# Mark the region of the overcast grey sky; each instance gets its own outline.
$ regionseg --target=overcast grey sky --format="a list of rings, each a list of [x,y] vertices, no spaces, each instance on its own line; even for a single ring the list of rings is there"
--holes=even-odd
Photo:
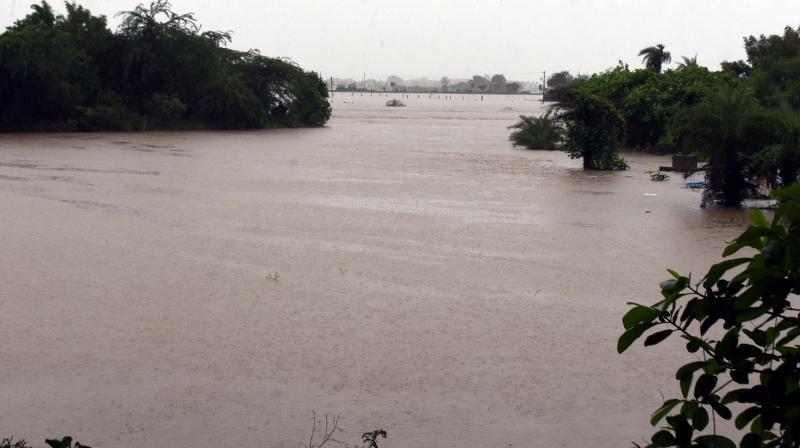
[[[535,80],[541,71],[567,70],[584,73],[600,71],[616,64],[620,60],[639,66],[638,49],[658,43],[664,43],[675,59],[696,54],[700,63],[715,69],[722,60],[743,58],[742,37],[746,35],[780,33],[785,25],[800,26],[800,0],[408,0],[396,1],[374,0],[172,0],[176,12],[194,11],[205,29],[234,31],[233,49],[259,48],[266,56],[288,56],[306,68],[319,71],[325,76],[360,78],[362,73],[380,80],[391,74],[403,77],[459,78],[479,74],[504,73],[510,79]],[[134,8],[138,0],[77,0],[94,12],[108,15],[114,29],[119,21],[112,17],[116,11]],[[27,13],[31,0],[0,0],[0,24],[3,28]],[[62,10],[61,2],[52,0]]]

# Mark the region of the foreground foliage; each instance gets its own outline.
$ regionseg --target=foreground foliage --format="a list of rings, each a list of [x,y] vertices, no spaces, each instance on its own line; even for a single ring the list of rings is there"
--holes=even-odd
[[[650,447],[737,447],[736,442],[716,432],[716,419],[733,420],[736,428],[743,431],[738,447],[800,447],[800,344],[800,310],[797,295],[800,291],[800,185],[775,192],[775,197],[782,202],[770,223],[759,210],[753,211],[753,224],[726,248],[723,254],[725,260],[713,266],[699,282],[671,270],[672,278],[660,284],[663,300],[651,306],[632,303],[632,309],[622,318],[625,330],[618,342],[618,351],[622,353],[646,334],[644,346],[656,345],[673,336],[680,336],[694,359],[679,368],[675,376],[680,386],[681,397],[666,400],[653,415],[651,423],[655,426],[665,419],[665,423],[651,438]],[[749,253],[737,258],[727,258],[744,250]]]
[[[257,128],[273,126],[322,126],[331,114],[326,85],[317,74],[305,71],[290,61],[265,57],[255,51],[241,52],[225,48],[232,38],[228,32],[202,31],[193,14],[176,14],[167,0],[156,0],[148,6],[139,5],[133,10],[120,13],[122,21],[117,33],[109,30],[105,16],[93,16],[89,10],[70,2],[65,3],[66,15],[57,15],[46,1],[32,6],[32,12],[0,34],[0,131],[82,131],[193,128]]]

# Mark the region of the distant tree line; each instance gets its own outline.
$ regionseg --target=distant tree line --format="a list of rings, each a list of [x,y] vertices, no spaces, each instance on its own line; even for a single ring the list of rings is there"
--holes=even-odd
[[[371,79],[360,82],[352,80],[346,80],[338,83],[335,90],[344,91],[374,91],[416,93],[447,93],[516,94],[523,93],[523,84],[516,81],[508,81],[504,75],[498,74],[490,76],[475,75],[471,79],[453,80],[445,76],[438,81],[425,78],[420,79],[404,80],[397,76],[390,76],[384,81],[378,81]]]
[[[698,153],[706,162],[706,187],[704,201],[736,206],[761,191],[793,184],[800,174],[800,28],[787,27],[782,35],[750,36],[743,40],[748,60],[723,62],[720,70],[712,71],[698,64],[696,58],[685,58],[672,69],[665,69],[671,62],[672,56],[661,44],[643,49],[639,54],[643,59],[644,68],[632,70],[624,63],[602,73],[576,78],[564,72],[552,76],[548,82],[550,98],[556,101],[546,117],[526,117],[512,133],[512,139],[517,144],[531,148],[546,148],[553,145],[543,138],[557,138],[556,146],[566,150],[574,157],[582,157],[587,170],[622,167],[616,150],[621,147],[666,153]],[[551,133],[542,127],[548,123],[559,128]]]
[[[148,6],[139,5],[133,10],[119,13],[123,21],[116,32],[110,31],[105,16],[97,16],[73,2],[65,2],[66,14],[58,16],[46,1],[32,5],[32,12],[0,33],[0,131],[81,131],[214,128],[259,128],[279,126],[321,126],[329,119],[331,112],[326,85],[316,73],[306,71],[290,61],[262,56],[256,51],[240,52],[224,47],[232,40],[229,32],[202,31],[193,14],[179,14],[172,11],[168,0],[156,0]]]

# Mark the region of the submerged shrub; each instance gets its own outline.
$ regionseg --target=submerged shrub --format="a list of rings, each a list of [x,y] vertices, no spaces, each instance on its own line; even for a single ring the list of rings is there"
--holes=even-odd
[[[388,107],[404,107],[407,105],[401,101],[397,99],[394,99],[386,101],[385,105]]]
[[[661,182],[666,181],[670,179],[670,175],[662,172],[660,170],[655,172],[651,171],[649,172],[650,176],[650,180],[656,182]]]
[[[800,319],[797,296],[800,292],[800,186],[776,191],[774,196],[782,202],[770,223],[758,209],[752,213],[753,224],[724,250],[723,255],[726,259],[712,266],[699,283],[670,269],[672,277],[659,285],[664,299],[650,306],[630,303],[632,307],[623,318],[624,332],[618,340],[617,350],[621,353],[646,334],[644,346],[656,345],[673,336],[681,336],[693,360],[678,368],[675,377],[679,384],[680,396],[666,400],[652,415],[651,425],[666,421],[652,437],[648,447],[698,447],[735,448],[738,444],[716,432],[716,419],[733,420],[736,428],[743,432],[738,446],[744,448],[800,446]],[[727,258],[743,250],[750,252],[740,258]]]
[[[560,126],[558,122],[552,115],[551,110],[539,117],[520,115],[520,121],[508,128],[514,130],[509,137],[514,146],[520,146],[530,149],[545,149],[550,150],[557,149],[562,139],[562,134]]]

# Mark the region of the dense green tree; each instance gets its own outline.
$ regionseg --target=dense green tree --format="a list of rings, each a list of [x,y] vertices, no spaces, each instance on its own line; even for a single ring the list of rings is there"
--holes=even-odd
[[[546,99],[555,100],[556,118],[564,129],[564,147],[575,157],[583,157],[585,166],[598,168],[595,157],[614,154],[618,146],[651,151],[700,153],[706,162],[707,186],[703,203],[713,202],[727,206],[739,206],[743,200],[766,189],[790,185],[800,176],[800,29],[787,27],[781,35],[745,37],[746,61],[723,62],[720,72],[713,72],[698,64],[695,58],[686,58],[672,70],[662,70],[663,64],[670,61],[670,55],[661,44],[641,50],[646,69],[632,70],[623,63],[607,71],[574,81],[566,87],[557,87],[548,92]],[[532,119],[514,126],[514,138],[540,134],[536,127],[541,123]],[[554,86],[556,78],[567,78],[565,72],[553,75],[548,83]]]
[[[800,28],[796,29],[787,26],[782,35],[761,36],[757,38],[753,36],[745,37],[745,47],[748,57],[749,67],[749,80],[755,89],[755,93],[760,102],[767,107],[786,110],[787,114],[800,112]]]
[[[474,91],[485,92],[488,87],[490,83],[490,80],[483,76],[478,75],[474,75],[472,79],[468,82]]]
[[[721,64],[721,72],[729,74],[739,79],[744,79],[748,77],[753,69],[745,61],[741,60],[737,60],[735,61],[723,61]]]
[[[231,38],[228,32],[202,31],[193,14],[176,14],[167,0],[157,0],[120,13],[121,23],[117,33],[108,29],[105,17],[92,15],[88,9],[66,2],[66,15],[57,15],[47,2],[33,5],[31,13],[0,34],[0,130],[121,130],[215,127],[322,126],[331,115],[327,89],[316,74],[305,71],[289,61],[265,57],[255,52],[244,53],[224,48]]]
[[[547,80],[547,87],[552,89],[565,87],[571,84],[575,80],[569,71],[562,71],[552,74]]]
[[[627,163],[618,155],[618,148],[624,134],[624,119],[611,102],[579,84],[566,90],[562,100],[552,107],[556,117],[564,126],[564,149],[571,158],[582,158],[584,170],[601,170],[628,169]]]
[[[800,26],[797,30],[790,27],[785,27],[783,35],[772,35],[768,36],[762,35],[758,37],[750,36],[744,38],[744,45],[750,65],[755,69],[770,65],[778,61],[800,57]]]
[[[501,94],[506,93],[506,89],[507,81],[504,75],[500,74],[495,74],[491,79],[489,84],[488,91],[490,93]]]
[[[671,62],[671,56],[670,52],[665,51],[665,48],[663,44],[656,44],[658,45],[645,48],[640,51],[638,55],[643,57],[643,63],[647,69],[660,73],[662,70],[662,66]]]

